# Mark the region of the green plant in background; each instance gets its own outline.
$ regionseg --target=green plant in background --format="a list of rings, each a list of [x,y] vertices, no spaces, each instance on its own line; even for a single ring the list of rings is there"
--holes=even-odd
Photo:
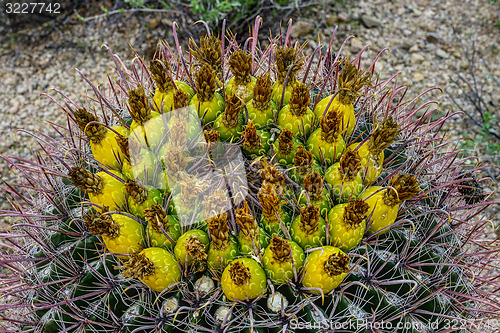
[[[487,319],[499,314],[500,304],[496,297],[499,245],[484,238],[489,222],[479,215],[494,203],[476,178],[482,167],[466,167],[468,161],[437,131],[452,115],[433,121],[411,119],[415,112],[397,97],[407,91],[390,78],[384,81],[373,80],[374,62],[367,71],[360,68],[361,54],[351,60],[329,50],[309,55],[288,37],[277,35],[266,49],[259,49],[253,36],[242,49],[232,36],[223,41],[212,34],[191,42],[188,55],[163,43],[157,58],[147,63],[138,57],[128,66],[115,54],[110,53],[118,68],[107,89],[97,87],[78,70],[96,94],[80,104],[61,94],[62,102],[51,96],[69,117],[67,127],[56,126],[60,138],[34,134],[43,148],[32,160],[4,156],[22,176],[21,186],[5,184],[4,188],[12,197],[12,210],[3,212],[19,221],[0,238],[8,250],[0,254],[0,311],[9,311],[4,319],[24,332],[330,332],[342,327],[349,332],[417,332],[446,331],[460,323],[460,330],[488,325]],[[281,83],[281,96],[291,89],[285,83],[293,71],[291,99],[274,103],[271,97]],[[234,84],[227,90],[231,74],[256,83]],[[279,114],[294,118],[298,131],[292,132]],[[261,19],[257,17],[252,35],[257,37]],[[299,117],[310,108],[311,118]],[[314,110],[322,99],[321,112]]]
[[[478,144],[486,155],[482,156],[482,160],[491,160],[496,164],[500,164],[500,135],[498,131],[498,117],[496,115],[500,101],[496,95],[488,95],[482,89],[483,85],[479,81],[475,71],[481,66],[484,66],[488,72],[493,73],[476,48],[473,40],[471,44],[468,48],[464,48],[464,57],[467,62],[467,68],[470,79],[463,73],[454,67],[455,75],[450,77],[451,82],[457,87],[464,91],[469,101],[469,104],[460,104],[455,100],[453,96],[447,93],[454,104],[465,116],[468,124],[472,124],[466,134],[464,131],[463,135],[472,139]],[[474,142],[468,141],[460,141],[460,147],[464,149],[463,155],[476,155]],[[500,82],[492,73],[489,79],[496,83],[496,87],[500,89]]]
[[[267,1],[257,0],[246,1],[244,0],[219,0],[215,1],[207,0],[190,0],[191,8],[192,13],[199,16],[199,18],[205,21],[216,29],[220,28],[220,22],[224,19],[226,19],[229,25],[236,28],[241,21],[251,19],[261,11],[264,7],[277,9],[288,4],[290,0]]]

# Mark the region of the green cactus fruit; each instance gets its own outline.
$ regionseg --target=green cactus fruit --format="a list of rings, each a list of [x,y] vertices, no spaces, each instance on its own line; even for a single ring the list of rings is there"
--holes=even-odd
[[[345,132],[347,137],[349,137],[353,131],[356,124],[353,102],[361,95],[361,90],[366,86],[371,86],[371,76],[368,71],[362,72],[354,65],[350,61],[345,61],[339,74],[338,83],[339,92],[337,96],[330,95],[319,102],[315,109],[315,113],[317,117],[322,117],[325,111],[330,112],[335,110],[340,113],[342,117],[341,132]]]
[[[163,199],[162,193],[158,190],[154,189],[149,189],[144,188],[140,181],[136,181],[129,178],[125,183],[125,188],[127,192],[128,198],[128,207],[130,212],[134,215],[144,220],[144,210],[149,208],[154,205],[156,205],[162,201]]]
[[[233,52],[228,62],[229,67],[234,76],[226,83],[226,95],[230,96],[234,94],[246,103],[250,101],[253,97],[253,92],[256,81],[256,78],[251,76],[252,64],[252,56],[247,54],[243,51],[238,50],[238,51]]]
[[[330,243],[344,251],[349,251],[359,244],[365,232],[366,226],[366,220],[368,216],[369,205],[360,199],[357,199],[344,204],[339,204],[333,207],[328,214],[328,226]]]
[[[393,188],[383,188],[379,186],[373,186],[368,188],[361,194],[359,198],[365,201],[369,206],[368,216],[371,216],[369,224],[369,234],[374,233],[386,228],[395,222],[397,216],[400,203],[416,196],[420,192],[418,180],[412,175],[397,174],[391,178],[389,185]],[[381,233],[387,232],[389,230],[387,229]]]
[[[101,236],[109,252],[116,254],[118,258],[125,259],[127,255],[140,252],[143,247],[145,238],[143,225],[139,222],[125,215],[119,214],[108,214],[106,206],[101,213],[90,213],[84,218],[86,226],[91,233],[98,236]]]
[[[341,249],[331,246],[323,246],[323,247],[310,253],[306,259],[302,283],[305,287],[310,288],[312,293],[320,293],[327,294],[337,287],[345,278],[349,270],[349,257]]]
[[[276,56],[277,80],[272,87],[272,100],[278,107],[282,107],[288,104],[291,98],[293,87],[297,82],[297,74],[303,66],[303,58],[298,55],[298,50],[292,47],[281,47],[276,50],[275,58]]]
[[[213,122],[224,110],[225,104],[224,99],[220,94],[216,92],[217,83],[216,82],[216,73],[211,65],[206,64],[201,67],[199,71],[195,73],[195,77],[197,90],[197,94],[193,96],[189,104],[190,109],[196,111],[199,117],[204,125]]]
[[[124,162],[122,170],[124,177],[128,180],[135,180],[141,183],[145,188],[152,189],[164,190],[169,188],[167,178],[161,164],[165,155],[162,156],[163,150],[160,151],[159,160],[156,159],[154,154],[148,149],[141,149],[139,153],[131,156],[130,162]]]
[[[312,204],[317,205],[320,210],[320,215],[325,218],[328,213],[330,209],[331,201],[330,195],[324,185],[324,178],[317,171],[313,171],[306,176],[302,183],[303,189],[300,193],[298,200],[301,206]]]
[[[235,218],[236,222],[239,227],[238,241],[240,246],[240,252],[243,254],[252,254],[257,255],[268,245],[268,237],[264,231],[259,225],[251,212],[247,202],[245,200],[243,207],[235,210]]]
[[[221,287],[226,297],[230,300],[235,300],[244,301],[247,299],[251,300],[263,294],[267,286],[265,273],[259,263],[253,259],[247,258],[240,258],[233,261],[225,268],[221,278]]]
[[[160,143],[165,133],[163,120],[159,113],[151,110],[150,106],[150,102],[143,86],[138,86],[140,87],[128,91],[128,106],[130,115],[133,120],[130,127],[129,141],[133,141],[135,146],[154,148]]]
[[[107,167],[121,172],[121,165],[124,158],[116,139],[115,132],[124,136],[128,136],[129,132],[124,126],[114,126],[108,129],[103,125],[99,124],[99,118],[85,109],[77,109],[74,113],[74,117],[81,131],[88,137],[93,156],[98,162]]]
[[[307,140],[307,147],[312,153],[316,160],[322,164],[329,166],[336,162],[341,155],[345,147],[345,142],[341,135],[341,120],[342,116],[340,112],[330,111],[320,120],[320,127],[313,132]]]
[[[370,135],[367,141],[362,144],[356,143],[351,144],[347,149],[356,150],[361,158],[362,173],[364,177],[364,181],[367,185],[373,182],[378,178],[382,170],[384,161],[384,150],[389,147],[401,129],[399,127],[394,121],[391,116],[380,123],[377,123],[374,130]]]
[[[227,221],[227,215],[224,211],[224,213],[212,217],[207,221],[207,225],[211,240],[208,252],[208,267],[216,270],[225,268],[228,262],[229,262],[236,258],[239,254],[238,243],[235,237],[231,235]]]
[[[87,193],[91,202],[102,207],[107,206],[111,211],[118,210],[124,206],[126,201],[125,194],[125,188],[122,180],[123,176],[119,173],[111,170],[107,172],[103,171],[93,174],[81,166],[77,166],[72,168],[68,174],[72,181],[73,185],[79,188]]]
[[[314,170],[318,170],[319,172],[323,172],[318,162],[314,158],[312,153],[301,144],[297,146],[293,160],[294,168],[290,171],[290,178],[301,185],[305,177]]]
[[[290,232],[292,239],[304,249],[319,247],[325,245],[326,235],[326,226],[325,221],[321,216],[319,207],[311,204],[312,205],[301,207],[300,214],[294,218],[290,228]]]
[[[194,92],[192,88],[188,84],[178,80],[173,80],[175,87],[177,87],[162,93],[157,87],[153,97],[154,104],[157,110],[161,113],[172,111],[177,109],[174,102],[174,95],[176,91],[181,91],[187,94],[190,100],[194,96]]]
[[[181,273],[179,266],[173,254],[162,248],[152,247],[143,250],[139,253],[133,254],[129,260],[123,264],[124,271],[123,275],[127,277],[135,278],[140,280],[154,291],[161,292],[171,287],[176,283],[180,281]]]
[[[314,118],[314,114],[309,107],[310,99],[309,90],[305,84],[299,82],[294,85],[289,103],[282,108],[279,112],[277,120],[278,126],[282,129],[290,129],[295,136],[301,136],[305,138],[309,136]]]
[[[207,259],[207,255],[209,244],[209,240],[208,236],[204,231],[196,229],[190,229],[179,237],[176,243],[174,250],[175,255],[181,266],[192,266],[195,271],[202,271],[206,269]]]
[[[253,99],[246,104],[248,113],[249,120],[253,121],[255,125],[258,129],[269,126],[273,124],[276,106],[271,100],[272,89],[271,84],[270,74],[268,73],[265,75],[257,77],[253,90]]]
[[[218,130],[220,135],[220,140],[228,142],[234,142],[238,141],[241,137],[241,132],[243,131],[244,113],[244,104],[242,100],[237,96],[233,94],[227,97],[226,102],[225,110],[222,114],[218,116],[214,123],[214,128]]]
[[[181,226],[178,220],[171,215],[167,215],[167,211],[160,205],[152,205],[152,206],[144,210],[144,218],[147,224],[147,232],[151,246],[154,247],[160,247],[168,249],[172,249],[173,245],[181,235]]]
[[[157,110],[161,113],[167,112],[177,108],[174,104],[174,95],[176,91],[182,91],[188,95],[189,99],[194,95],[193,89],[187,84],[181,81],[173,79],[170,64],[162,59],[158,59],[151,61],[149,68],[152,77],[156,85],[156,89],[153,97],[153,101]]]
[[[252,120],[250,120],[247,125],[245,125],[242,133],[243,141],[242,147],[244,152],[251,158],[255,158],[263,155],[267,155],[270,146],[269,144],[269,140],[271,136],[268,131],[262,130],[258,130],[255,126]]]
[[[361,159],[356,151],[348,150],[342,155],[339,161],[328,168],[325,174],[325,180],[330,186],[334,194],[334,197],[341,202],[345,202],[351,198],[355,198],[360,194],[363,189],[363,176],[361,172]]]
[[[267,248],[266,248],[262,257],[262,262],[267,275],[275,284],[282,284],[292,280],[296,280],[303,265],[305,258],[304,252],[300,246],[293,241],[278,237],[274,234]]]
[[[295,155],[298,147],[300,143],[296,137],[294,137],[293,132],[285,127],[281,132],[277,140],[273,144],[273,149],[275,156],[276,161],[280,164],[284,165],[288,165],[293,164]]]
[[[188,94],[180,90],[178,90],[173,94],[175,111],[167,114],[163,115],[164,121],[168,128],[169,133],[162,142],[164,144],[173,144],[177,146],[185,146],[191,142],[199,139],[200,135],[199,135],[202,129],[198,112],[189,107],[190,98]]]
[[[326,97],[319,102],[314,109],[314,113],[318,119],[322,119],[324,115],[333,110],[338,113],[342,116],[340,122],[340,129],[341,133],[347,133],[347,137],[351,134],[355,126],[356,122],[354,107],[352,104],[342,104],[339,99],[339,95],[335,96],[331,95]]]

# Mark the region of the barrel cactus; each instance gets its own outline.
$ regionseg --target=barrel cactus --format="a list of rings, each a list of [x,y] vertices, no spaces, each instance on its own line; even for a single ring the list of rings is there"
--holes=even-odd
[[[34,133],[42,148],[29,159],[3,157],[23,176],[21,185],[3,185],[11,198],[12,210],[1,212],[17,221],[8,232],[0,235],[3,248],[1,255],[0,306],[3,320],[19,331],[32,332],[421,332],[483,330],[500,311],[498,297],[498,243],[485,237],[490,224],[484,215],[493,203],[491,194],[482,190],[481,166],[473,166],[439,130],[452,113],[433,121],[434,103],[419,105],[419,98],[405,99],[406,87],[397,83],[397,75],[382,80],[375,72],[376,57],[368,68],[360,68],[363,51],[354,58],[341,49],[319,45],[310,55],[287,34],[274,37],[266,48],[261,48],[258,37],[260,22],[258,18],[246,43],[240,46],[231,34],[200,36],[200,40],[189,40],[189,51],[183,53],[176,38],[176,47],[161,42],[155,59],[135,58],[129,65],[108,50],[118,70],[108,84],[95,85],[81,73],[96,95],[79,104],[62,94],[47,95],[68,115],[67,127],[55,126],[60,138]]]

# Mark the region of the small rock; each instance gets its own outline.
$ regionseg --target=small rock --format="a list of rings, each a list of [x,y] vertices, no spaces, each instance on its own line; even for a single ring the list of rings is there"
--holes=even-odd
[[[314,30],[314,26],[309,22],[303,21],[299,21],[291,27],[291,36],[296,38],[299,37],[303,37],[307,35],[313,31]]]
[[[19,84],[16,90],[17,94],[23,94],[27,92],[28,90],[27,86],[22,84],[20,86]]]
[[[414,80],[419,82],[423,80],[424,78],[423,74],[419,72],[415,72],[412,77],[413,77]]]
[[[338,20],[341,22],[348,22],[349,20],[349,15],[345,12],[341,12],[338,16]]]
[[[414,43],[412,43],[409,39],[404,39],[401,43],[401,48],[408,51],[413,45],[414,47]]]
[[[352,37],[350,44],[351,51],[354,53],[356,53],[360,52],[364,45],[363,45],[359,39],[353,38]]]
[[[413,46],[409,48],[409,52],[411,53],[414,53],[419,51],[419,49],[418,45],[413,45]]]
[[[426,39],[427,42],[435,44],[439,42],[440,40],[439,34],[432,32],[427,34]]]
[[[374,28],[379,26],[383,23],[380,20],[372,16],[366,15],[366,14],[361,16],[361,21],[365,27],[370,28]]]
[[[412,53],[411,56],[410,60],[411,64],[418,64],[422,63],[425,59],[425,57],[418,53]]]
[[[420,16],[422,15],[422,11],[418,10],[417,8],[413,8],[412,10],[415,15],[416,16]]]
[[[150,29],[154,30],[155,29],[158,27],[161,21],[159,18],[154,18],[150,20],[149,25]]]
[[[335,15],[329,15],[325,17],[325,22],[327,26],[333,26],[337,23],[338,19],[339,18]]]
[[[445,59],[449,58],[450,55],[445,51],[441,49],[437,49],[436,51],[436,55],[440,58]]]

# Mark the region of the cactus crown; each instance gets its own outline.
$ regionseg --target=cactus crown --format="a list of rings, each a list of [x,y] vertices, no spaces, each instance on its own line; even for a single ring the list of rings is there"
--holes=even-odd
[[[389,185],[396,190],[390,189],[384,192],[384,203],[390,206],[395,206],[395,205],[412,198],[420,193],[419,185],[418,181],[414,175],[404,174],[399,173],[391,178]]]
[[[351,180],[355,178],[359,173],[361,169],[361,158],[358,153],[358,152],[354,150],[348,149],[340,159],[340,168],[339,170],[342,176],[346,180]]]
[[[323,176],[320,175],[317,171],[313,171],[306,176],[303,181],[303,186],[312,201],[317,201],[321,196],[323,192],[324,187],[324,183]]]
[[[200,46],[196,45],[193,39],[190,39],[189,44],[189,48],[192,55],[197,58],[202,65],[210,65],[217,74],[217,75],[221,73],[222,57],[221,40],[213,35],[201,37],[200,40]]]
[[[151,74],[140,59],[134,59],[130,67],[117,60],[116,86],[96,87],[86,78],[96,94],[84,102],[98,109],[106,124],[90,124],[99,120],[93,108],[92,114],[79,110],[65,113],[84,133],[75,136],[71,123],[69,127],[57,127],[58,137],[35,135],[46,152],[34,155],[33,160],[9,158],[12,167],[25,175],[18,183],[2,186],[12,197],[13,209],[1,212],[21,222],[12,226],[12,231],[0,233],[1,242],[9,251],[0,252],[0,309],[14,309],[5,319],[19,332],[136,332],[145,330],[223,332],[286,330],[289,333],[299,332],[290,327],[291,320],[307,321],[319,328],[325,320],[334,324],[351,323],[354,316],[374,325],[410,325],[415,331],[442,331],[448,320],[474,325],[477,320],[497,315],[500,309],[494,282],[499,250],[494,241],[486,240],[485,230],[492,223],[482,216],[496,202],[487,200],[482,185],[489,178],[475,178],[485,169],[481,166],[470,166],[471,158],[462,158],[440,130],[450,116],[413,120],[417,101],[409,107],[403,98],[407,88],[397,84],[396,75],[363,88],[370,77],[349,64],[332,67],[333,52],[317,52],[304,60],[305,72],[301,73],[302,59],[297,54],[302,48],[279,48],[277,45],[297,45],[290,35],[271,38],[269,46],[262,51],[255,40],[260,20],[247,42],[257,76],[253,100],[249,100],[253,77],[247,87],[248,118],[254,121],[247,123],[241,141],[239,136],[228,138],[223,125],[213,128],[222,117],[219,103],[207,103],[204,108],[217,104],[216,121],[197,120],[189,103],[199,105],[206,96],[213,98],[218,83],[220,95],[228,99],[234,89],[222,74],[226,74],[230,51],[240,49],[233,35],[223,34],[228,47],[212,36],[201,38],[200,47],[191,44],[191,54],[182,54],[165,43],[162,48],[164,66],[156,60],[150,67]],[[319,91],[323,103],[332,101],[333,109],[319,123],[312,122],[309,133],[296,133],[287,137],[275,97],[280,95],[285,106],[294,85],[307,81],[311,96]],[[142,167],[150,183],[150,171],[159,171],[169,187],[147,191],[148,200],[139,205],[126,197],[127,186],[110,178],[136,179],[134,166]],[[223,173],[224,179],[206,177],[207,171],[220,170],[215,153],[233,161],[232,151],[225,151],[225,143],[239,151],[244,171],[237,174]],[[147,143],[132,140],[127,143],[128,110],[115,110],[126,105],[138,126],[150,116],[152,121],[142,128]],[[360,158],[349,148],[357,142],[367,143],[358,153],[366,153],[360,163],[365,179],[358,176],[346,185],[344,180],[355,175]],[[150,92],[155,91],[152,101],[171,104],[182,112],[150,112]],[[264,141],[281,129],[290,154],[283,156],[278,141]],[[173,83],[170,68],[175,68],[177,90],[164,94],[157,80]],[[240,150],[242,144],[256,141],[256,133],[263,142],[257,153]],[[142,200],[146,192],[132,181],[128,181],[129,191]],[[200,69],[194,76],[199,96],[192,97],[189,69]],[[363,97],[363,106],[355,111],[352,106],[343,107],[339,101],[350,102]],[[208,143],[221,141],[217,150],[205,151],[208,145],[201,140],[201,128]],[[290,275],[289,261],[281,266],[278,260],[287,260],[292,255],[296,274]],[[319,200],[304,206],[304,190]],[[140,87],[129,92],[129,100],[115,87]],[[287,278],[274,281],[272,272],[283,269]],[[60,105],[78,105],[63,94]],[[400,147],[389,145],[401,130]],[[336,174],[340,164],[345,177],[340,185]],[[246,181],[246,194],[232,185]],[[278,67],[276,83],[268,74]],[[157,135],[168,120],[166,136]],[[399,209],[395,206],[405,200],[415,200]],[[359,333],[368,329],[365,325],[351,329]],[[347,129],[342,120],[356,119]],[[249,121],[239,118],[238,130]],[[425,184],[425,196],[420,194],[419,184]],[[370,215],[369,230],[361,230]],[[113,163],[132,158],[131,164]],[[342,190],[357,189],[345,197]],[[283,87],[286,74],[290,87]],[[109,214],[107,206],[119,213]],[[122,135],[111,135],[111,128]],[[106,135],[99,145],[93,144]],[[302,143],[296,150],[292,144]]]
[[[228,65],[235,78],[235,83],[238,85],[244,85],[248,84],[251,80],[251,74],[250,76],[252,65],[252,59],[251,55],[248,55],[244,52],[239,50],[234,52],[233,52],[229,60]]]
[[[373,156],[377,156],[385,149],[389,147],[394,139],[398,134],[400,130],[399,126],[395,123],[392,117],[385,118],[381,123],[377,123],[368,141],[370,151]]]
[[[216,83],[216,75],[214,70],[212,66],[208,64],[204,64],[195,74],[196,87],[199,101],[203,103],[212,100],[215,91],[217,86]]]
[[[128,92],[129,100],[128,102],[130,110],[129,111],[131,116],[133,120],[137,122],[138,124],[143,125],[152,118],[151,111],[149,104],[148,98],[145,93],[144,86],[139,86],[138,88],[129,90]]]
[[[330,110],[320,119],[321,136],[323,140],[329,143],[333,143],[341,133],[341,128],[343,116],[342,113],[337,110]]]
[[[343,253],[339,253],[335,254],[331,254],[325,262],[324,265],[324,269],[327,274],[332,277],[335,276],[339,275],[343,273],[348,273],[349,269],[349,257]]]
[[[228,128],[235,128],[238,126],[241,115],[241,113],[243,106],[243,101],[235,94],[231,94],[226,101],[226,105],[224,113],[223,112],[222,123]]]
[[[287,47],[283,48],[281,47],[276,50],[277,79],[280,84],[284,83],[287,77],[287,85],[293,84],[296,80],[296,76],[302,67],[303,63],[303,58],[298,58],[298,53],[296,49],[292,47]]]
[[[257,77],[256,82],[253,89],[253,104],[255,108],[262,111],[268,109],[271,98],[272,92],[272,87],[270,73],[267,74]]]
[[[369,206],[366,202],[358,198],[346,204],[343,220],[344,225],[350,229],[356,229],[367,217]]]
[[[293,133],[291,130],[284,128],[281,132],[278,138],[278,145],[279,153],[283,155],[287,155],[291,153],[294,145],[293,137]]]
[[[125,183],[125,188],[128,194],[136,203],[140,204],[144,202],[147,198],[148,194],[146,189],[139,183],[139,181],[132,179],[127,179]]]
[[[301,208],[300,213],[299,227],[301,231],[309,235],[316,233],[319,227],[319,223],[320,217],[319,207],[314,205],[310,205]]]
[[[355,66],[348,61],[344,65],[339,75],[338,82],[340,91],[339,94],[339,100],[342,104],[347,105],[352,103],[361,95],[360,90],[366,85],[371,85],[371,75],[368,73],[363,73]]]
[[[302,116],[306,113],[309,106],[310,100],[310,95],[309,90],[305,84],[301,82],[297,82],[293,87],[292,93],[289,104],[290,106],[290,112],[294,115],[298,117]]]
[[[89,193],[96,194],[101,194],[104,186],[103,180],[101,176],[93,174],[82,166],[75,166],[70,170],[68,174],[72,181],[73,185]]]
[[[309,173],[312,169],[313,163],[313,156],[311,152],[305,149],[303,145],[299,145],[297,149],[296,153],[294,157],[294,164],[299,175],[304,176]]]
[[[269,247],[271,251],[273,259],[281,263],[289,261],[291,257],[291,246],[289,242],[285,239],[279,237],[275,235],[273,235],[272,239],[271,239]]]
[[[256,149],[260,147],[262,143],[262,140],[260,136],[257,132],[257,130],[252,120],[250,120],[246,126],[245,124],[244,130],[242,133],[244,141],[243,142],[243,146],[247,147],[249,149]]]
[[[245,264],[240,261],[236,261],[236,262],[229,264],[229,273],[230,277],[234,284],[239,285],[246,285],[250,282],[251,276],[250,269],[244,265]]]
[[[124,270],[122,274],[125,277],[139,279],[143,279],[146,277],[154,274],[156,269],[154,263],[142,253],[135,253],[131,255],[129,260],[125,262],[122,266]]]
[[[151,207],[144,210],[144,218],[147,223],[150,224],[153,229],[158,233],[162,233],[161,229],[168,230],[170,226],[167,213],[163,206],[159,205],[152,205]]]
[[[80,129],[89,139],[92,143],[99,144],[104,138],[106,134],[107,130],[103,125],[97,123],[93,124],[89,124],[92,122],[98,122],[99,118],[94,115],[83,108],[75,110],[74,115],[75,119]]]
[[[151,61],[149,68],[152,77],[155,82],[157,87],[161,93],[165,93],[175,88],[170,77],[167,72],[171,73],[171,69],[169,63],[159,59],[155,60]]]
[[[110,214],[106,214],[109,208],[104,207],[102,213],[92,213],[87,214],[84,218],[85,224],[87,228],[92,234],[97,235],[104,235],[112,239],[118,237],[120,229],[118,224],[114,220]]]

